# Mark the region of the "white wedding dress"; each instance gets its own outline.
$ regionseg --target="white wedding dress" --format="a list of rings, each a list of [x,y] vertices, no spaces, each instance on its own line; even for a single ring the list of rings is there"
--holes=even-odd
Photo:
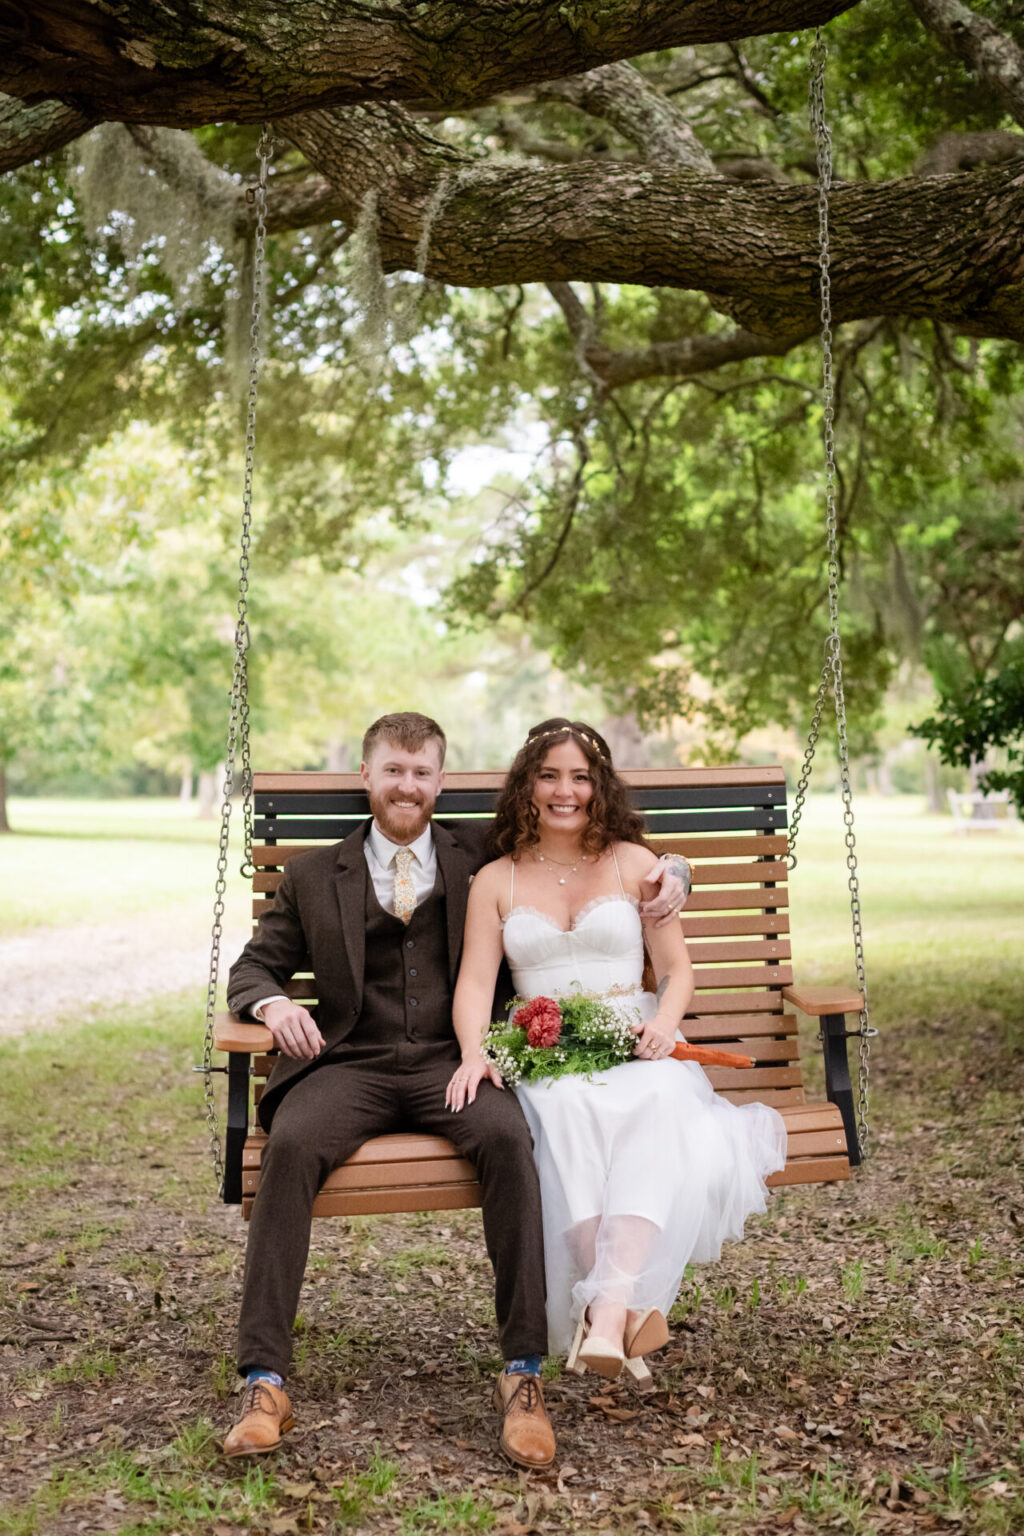
[[[532,1133],[542,1195],[550,1352],[565,1353],[582,1310],[601,1294],[636,1308],[657,1307],[668,1314],[688,1263],[718,1259],[724,1238],[740,1238],[747,1215],[766,1210],[766,1176],[786,1164],[786,1131],[778,1111],[759,1103],[735,1106],[715,1093],[700,1066],[688,1062],[634,1060],[592,1077],[572,1076],[519,1084],[516,1089]],[[602,995],[633,1017],[648,1019],[656,1012],[656,998],[640,988],[645,955],[636,900],[622,894],[598,897],[581,910],[569,931],[535,908],[514,905],[514,871],[509,911],[503,922],[504,948],[519,997],[564,996],[579,990]]]

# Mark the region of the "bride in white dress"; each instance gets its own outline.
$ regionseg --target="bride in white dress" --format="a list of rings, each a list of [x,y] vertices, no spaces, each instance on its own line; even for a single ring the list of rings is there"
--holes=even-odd
[[[502,1081],[482,1052],[500,959],[507,957],[519,997],[562,997],[583,989],[625,1009],[637,1035],[636,1060],[597,1074],[520,1083],[516,1090],[531,1129],[543,1200],[549,1348],[610,1378],[668,1339],[666,1319],[688,1263],[717,1259],[725,1238],[740,1238],[747,1215],[766,1208],[766,1176],[786,1163],[786,1132],[778,1112],[762,1104],[735,1106],[714,1093],[700,1066],[667,1059],[693,994],[693,977],[679,922],[642,923],[639,908],[658,860],[642,843],[642,819],[629,809],[626,787],[614,772],[604,739],[584,723],[552,720],[534,728],[510,769],[495,818],[495,844],[505,855],[480,870],[471,888],[464,948],[453,1015],[464,1061],[449,1084],[448,1102],[455,1111],[474,1098],[480,1080]],[[658,994],[642,990],[645,942],[659,986]]]

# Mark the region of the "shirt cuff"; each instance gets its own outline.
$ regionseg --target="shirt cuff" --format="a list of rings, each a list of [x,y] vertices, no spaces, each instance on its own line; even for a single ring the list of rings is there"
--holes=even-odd
[[[290,1000],[283,994],[275,994],[261,999],[250,1006],[249,1010],[250,1014],[260,1022],[263,1022],[262,1015],[262,1011],[269,1003],[280,1000],[288,1002]]]

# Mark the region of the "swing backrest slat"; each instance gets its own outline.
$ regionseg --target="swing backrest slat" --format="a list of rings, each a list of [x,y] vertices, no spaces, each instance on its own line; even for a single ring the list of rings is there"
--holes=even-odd
[[[793,978],[787,879],[786,792],[782,769],[742,766],[715,769],[678,768],[629,771],[623,774],[646,821],[649,845],[657,852],[678,851],[692,862],[693,888],[681,919],[696,974],[697,990],[682,1029],[691,1041],[740,1051],[754,1059],[751,1068],[707,1068],[713,1087],[734,1102],[766,1101],[781,1109],[790,1136],[787,1166],[769,1182],[779,1185],[849,1178],[843,1120],[836,1103],[806,1101],[796,1015],[782,997]],[[444,1139],[410,1133],[375,1138],[328,1178],[313,1210],[321,1216],[465,1208],[478,1204],[479,1192],[472,1170]],[[343,837],[370,814],[357,774],[305,773],[254,774],[255,834],[252,912],[255,920],[268,910],[288,859]],[[436,810],[443,825],[491,815],[503,774],[451,772]],[[250,1213],[265,1136],[257,1130],[244,1142],[239,1183],[243,1214]],[[286,988],[290,995],[316,1009],[315,985],[307,964]],[[246,1051],[247,1025],[228,1016],[221,1036],[225,1050]],[[254,1099],[257,1104],[275,1057],[258,1053],[253,1060]]]
[[[795,1016],[785,1012],[780,990],[793,980],[788,927],[786,792],[783,770],[773,767],[635,769],[624,773],[636,808],[644,814],[650,846],[657,852],[678,851],[690,860],[694,885],[683,916],[684,933],[691,942],[697,991],[683,1031],[697,1042],[735,1047],[756,1059],[751,1069],[710,1068],[707,1074],[717,1089],[736,1101],[757,1097],[780,1106],[804,1101]],[[368,801],[357,774],[299,772],[255,774],[254,919],[269,907],[286,862],[309,848],[340,840],[369,816]],[[503,779],[499,772],[452,772],[438,802],[436,817],[443,826],[490,816]],[[313,977],[300,971],[286,989],[291,997],[316,1007]]]

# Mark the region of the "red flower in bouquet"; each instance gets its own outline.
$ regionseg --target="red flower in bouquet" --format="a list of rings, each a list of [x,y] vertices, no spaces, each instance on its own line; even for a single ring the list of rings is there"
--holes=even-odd
[[[515,1026],[526,1030],[529,1046],[539,1048],[550,1048],[558,1042],[561,1033],[562,1019],[561,1011],[557,1002],[548,997],[536,997],[516,1010],[511,1021]]]

